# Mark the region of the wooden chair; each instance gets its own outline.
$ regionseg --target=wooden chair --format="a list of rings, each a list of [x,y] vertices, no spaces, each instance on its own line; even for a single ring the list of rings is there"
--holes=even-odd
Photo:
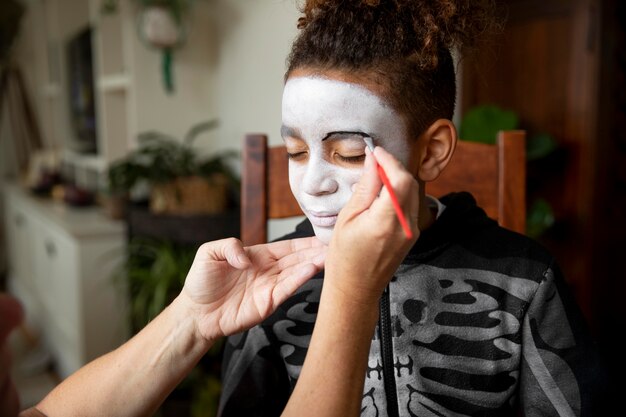
[[[437,180],[426,185],[427,194],[439,197],[454,191],[470,191],[490,218],[496,219],[501,226],[521,233],[525,232],[526,217],[525,196],[526,175],[525,160],[525,131],[503,131],[498,134],[496,145],[492,145],[463,141],[458,142],[452,161]],[[289,188],[288,175],[288,163],[285,146],[267,147],[267,135],[252,134],[246,136],[242,155],[241,212],[241,237],[245,245],[252,245],[267,242],[267,219],[287,218],[303,215]]]

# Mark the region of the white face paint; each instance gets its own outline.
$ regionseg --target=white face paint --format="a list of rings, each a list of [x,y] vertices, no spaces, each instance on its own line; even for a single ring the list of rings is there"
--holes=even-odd
[[[312,224],[318,238],[326,243],[330,242],[331,235],[339,212],[351,197],[353,185],[360,179],[365,145],[362,139],[363,134],[371,136],[375,144],[383,147],[407,166],[410,148],[404,121],[394,110],[375,94],[360,85],[320,77],[306,76],[289,79],[284,87],[282,106],[282,135],[290,155],[289,170],[290,187],[301,208]]]

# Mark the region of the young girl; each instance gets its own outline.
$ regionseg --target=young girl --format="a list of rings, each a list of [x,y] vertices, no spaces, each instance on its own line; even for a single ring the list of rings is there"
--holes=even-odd
[[[299,21],[300,34],[293,44],[284,87],[282,133],[288,152],[291,189],[308,219],[289,238],[315,234],[326,243],[343,239],[332,231],[360,176],[365,155],[363,137],[368,136],[394,156],[415,176],[419,185],[419,207],[415,212],[420,237],[396,271],[382,297],[368,308],[380,317],[371,343],[362,394],[361,415],[407,416],[514,415],[516,409],[528,416],[592,416],[596,392],[601,388],[598,360],[579,313],[550,254],[529,239],[498,227],[475,203],[470,194],[460,193],[438,200],[426,195],[424,184],[437,178],[452,156],[457,138],[452,119],[456,90],[451,48],[462,48],[491,26],[489,1],[349,0],[308,0]],[[224,364],[224,382],[220,412],[222,416],[280,415],[300,376],[317,316],[323,281],[321,275],[308,282],[261,325],[229,339]],[[362,274],[364,281],[380,264],[363,255],[359,269],[333,272],[332,276]],[[356,390],[363,384],[347,367],[337,366],[329,379],[355,378]],[[355,304],[362,303],[361,286],[350,278],[340,291],[355,294]],[[361,247],[344,248],[343,253],[329,252],[328,261],[341,257],[358,257]],[[344,340],[337,340],[337,344],[351,344],[352,332],[346,331]],[[354,328],[361,333],[360,317],[353,317]],[[333,287],[341,286],[341,281],[333,280]]]

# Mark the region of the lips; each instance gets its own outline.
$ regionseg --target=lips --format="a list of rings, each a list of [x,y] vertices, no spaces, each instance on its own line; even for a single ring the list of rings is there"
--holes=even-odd
[[[307,216],[313,225],[319,227],[331,227],[335,225],[338,216],[336,213],[322,212],[316,212],[308,211],[308,216]]]

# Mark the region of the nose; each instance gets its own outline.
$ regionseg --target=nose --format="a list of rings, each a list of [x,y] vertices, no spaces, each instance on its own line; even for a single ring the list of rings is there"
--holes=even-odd
[[[338,185],[334,171],[328,163],[323,160],[315,160],[311,159],[308,165],[302,181],[302,190],[309,195],[320,195],[331,194],[337,191]]]

